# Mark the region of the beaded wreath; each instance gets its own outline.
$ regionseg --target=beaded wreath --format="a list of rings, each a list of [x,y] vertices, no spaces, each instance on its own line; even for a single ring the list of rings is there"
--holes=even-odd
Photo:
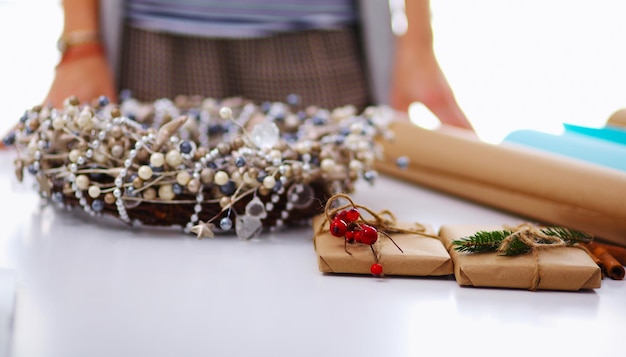
[[[351,193],[356,180],[374,181],[377,175],[373,163],[382,155],[376,139],[390,136],[387,126],[394,113],[387,107],[369,107],[359,114],[352,105],[329,110],[313,106],[297,110],[297,104],[270,102],[259,104],[240,98],[223,99],[188,97],[161,99],[147,104],[129,97],[116,106],[103,97],[94,103],[80,104],[76,98],[68,98],[61,110],[38,106],[26,111],[13,132],[4,141],[17,147],[16,175],[22,182],[24,169],[34,176],[36,189],[42,198],[62,208],[79,207],[92,216],[112,215],[127,223],[160,226],[181,226],[186,233],[194,233],[201,237],[213,236],[217,232],[234,230],[241,239],[257,236],[263,229],[304,223],[323,211],[328,198],[338,192]]]

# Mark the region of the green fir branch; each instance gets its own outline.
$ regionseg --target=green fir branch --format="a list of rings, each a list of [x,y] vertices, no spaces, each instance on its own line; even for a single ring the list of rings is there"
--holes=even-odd
[[[497,251],[503,240],[515,232],[508,230],[499,230],[495,231],[478,231],[473,235],[452,241],[456,251],[463,252],[476,253],[493,252]],[[568,245],[572,245],[576,243],[587,243],[592,240],[592,236],[586,233],[579,231],[561,227],[547,227],[539,229],[546,235],[560,238]],[[520,240],[515,236],[510,242],[509,246],[501,255],[510,256],[529,253],[532,248]],[[550,244],[551,242],[539,239],[536,243],[545,244]]]

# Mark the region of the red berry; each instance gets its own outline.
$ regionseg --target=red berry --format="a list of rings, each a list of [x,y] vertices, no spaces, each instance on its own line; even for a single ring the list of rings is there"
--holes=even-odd
[[[362,243],[370,245],[374,244],[378,239],[378,231],[373,227],[369,225],[365,224],[361,225],[360,235],[360,239]]]
[[[354,222],[359,219],[360,215],[360,213],[357,208],[353,208],[343,212],[345,212],[345,218],[350,222]]]
[[[373,275],[376,276],[381,276],[383,273],[383,268],[381,264],[377,263],[376,263],[372,265],[370,270]]]
[[[353,237],[354,241],[358,243],[362,243],[362,232],[361,230],[357,230],[353,232]]]
[[[344,221],[338,218],[335,218],[330,224],[330,232],[333,236],[340,237],[344,237],[346,233],[348,228],[348,224]]]
[[[356,240],[354,238],[355,233],[354,231],[348,230],[345,234],[345,238],[348,243],[352,243]]]
[[[336,214],[334,217],[336,219],[340,219],[345,221],[348,222],[347,218],[346,217],[346,212],[345,210],[337,213]]]

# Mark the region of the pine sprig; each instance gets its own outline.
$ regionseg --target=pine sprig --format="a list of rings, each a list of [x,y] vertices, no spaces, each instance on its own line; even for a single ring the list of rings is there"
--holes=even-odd
[[[452,241],[456,251],[463,252],[476,253],[493,252],[498,251],[502,241],[515,232],[509,230],[499,230],[495,231],[478,231],[473,235]],[[561,238],[567,245],[572,245],[576,243],[587,243],[592,240],[592,236],[584,232],[561,227],[547,227],[539,229],[542,233],[548,236]],[[516,237],[514,237],[506,250],[502,252],[502,255],[509,256],[524,254],[528,253],[533,248]],[[552,242],[541,239],[537,239],[536,243],[543,244],[551,244]]]

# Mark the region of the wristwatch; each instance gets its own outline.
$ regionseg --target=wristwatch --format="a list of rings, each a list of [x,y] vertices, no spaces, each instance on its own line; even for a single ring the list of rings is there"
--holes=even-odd
[[[60,37],[57,42],[57,47],[61,54],[65,53],[69,48],[89,43],[95,43],[100,42],[100,36],[98,31],[90,30],[82,30],[70,32]]]

